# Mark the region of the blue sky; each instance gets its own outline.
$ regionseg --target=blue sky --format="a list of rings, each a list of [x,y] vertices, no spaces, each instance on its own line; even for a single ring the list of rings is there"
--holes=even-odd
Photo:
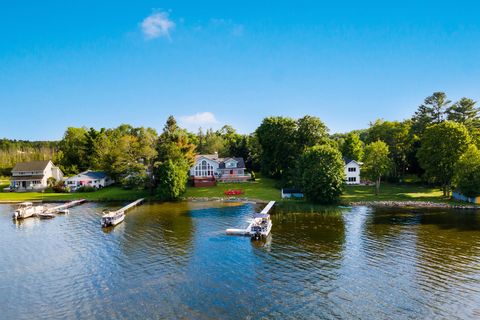
[[[67,126],[112,127],[125,123],[162,128],[167,116],[173,114],[182,125],[192,130],[230,124],[245,133],[253,131],[265,116],[278,115],[297,117],[308,114],[320,117],[334,133],[365,127],[376,118],[399,120],[410,117],[425,97],[435,91],[445,91],[452,100],[465,96],[480,100],[480,4],[474,1],[376,1],[234,1],[108,1],[79,1],[74,6],[64,1],[21,1],[1,4],[0,12],[0,137],[23,139],[60,139]]]

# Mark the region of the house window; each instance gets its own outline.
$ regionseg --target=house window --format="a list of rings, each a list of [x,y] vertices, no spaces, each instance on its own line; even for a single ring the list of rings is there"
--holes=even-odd
[[[212,165],[205,160],[203,160],[198,164],[196,165],[194,170],[195,172],[195,176],[205,177],[210,176],[212,176],[214,172],[214,169]]]
[[[348,172],[356,172],[356,167],[349,167],[348,170]]]
[[[356,182],[356,177],[349,177],[348,180],[350,182]]]

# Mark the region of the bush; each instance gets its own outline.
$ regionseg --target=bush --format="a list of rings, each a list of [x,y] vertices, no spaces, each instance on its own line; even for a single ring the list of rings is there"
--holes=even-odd
[[[471,197],[477,197],[480,193],[480,151],[472,144],[467,150],[460,158],[455,167],[454,181],[459,191],[466,196]]]
[[[344,178],[344,163],[341,155],[338,150],[327,145],[322,145],[309,148],[303,153],[298,162],[298,180],[297,184],[302,190],[308,200],[317,203],[327,204],[337,202],[343,190]]]
[[[68,193],[70,192],[70,188],[65,186],[61,181],[60,183],[58,183],[51,188],[53,192],[58,193]]]
[[[82,186],[78,188],[77,187],[76,192],[82,192],[80,193],[89,192],[94,192],[97,190],[94,187],[90,186]]]

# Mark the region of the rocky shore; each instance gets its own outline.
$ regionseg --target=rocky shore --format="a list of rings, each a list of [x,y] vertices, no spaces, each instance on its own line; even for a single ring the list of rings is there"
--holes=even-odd
[[[463,209],[476,210],[480,209],[480,206],[475,205],[471,204],[454,204],[434,202],[422,201],[362,201],[358,202],[353,202],[349,205],[356,206],[383,207],[387,207],[394,208],[396,207],[401,208],[435,208],[458,209]]]

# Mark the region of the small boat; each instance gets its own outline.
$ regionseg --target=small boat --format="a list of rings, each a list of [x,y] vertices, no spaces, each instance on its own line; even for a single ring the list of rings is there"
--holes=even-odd
[[[114,226],[124,221],[125,216],[124,211],[120,210],[117,211],[104,211],[103,215],[101,219],[101,224],[103,228],[107,227]]]
[[[258,213],[253,215],[253,220],[249,226],[249,233],[252,239],[259,239],[267,237],[270,233],[272,227],[272,223],[269,214],[262,213]]]
[[[62,209],[58,211],[57,210],[57,214],[69,214],[69,209]]]
[[[30,217],[44,212],[45,211],[45,207],[41,205],[37,206],[33,206],[33,202],[23,202],[18,205],[16,210],[14,211],[13,216],[14,219],[22,219]]]

